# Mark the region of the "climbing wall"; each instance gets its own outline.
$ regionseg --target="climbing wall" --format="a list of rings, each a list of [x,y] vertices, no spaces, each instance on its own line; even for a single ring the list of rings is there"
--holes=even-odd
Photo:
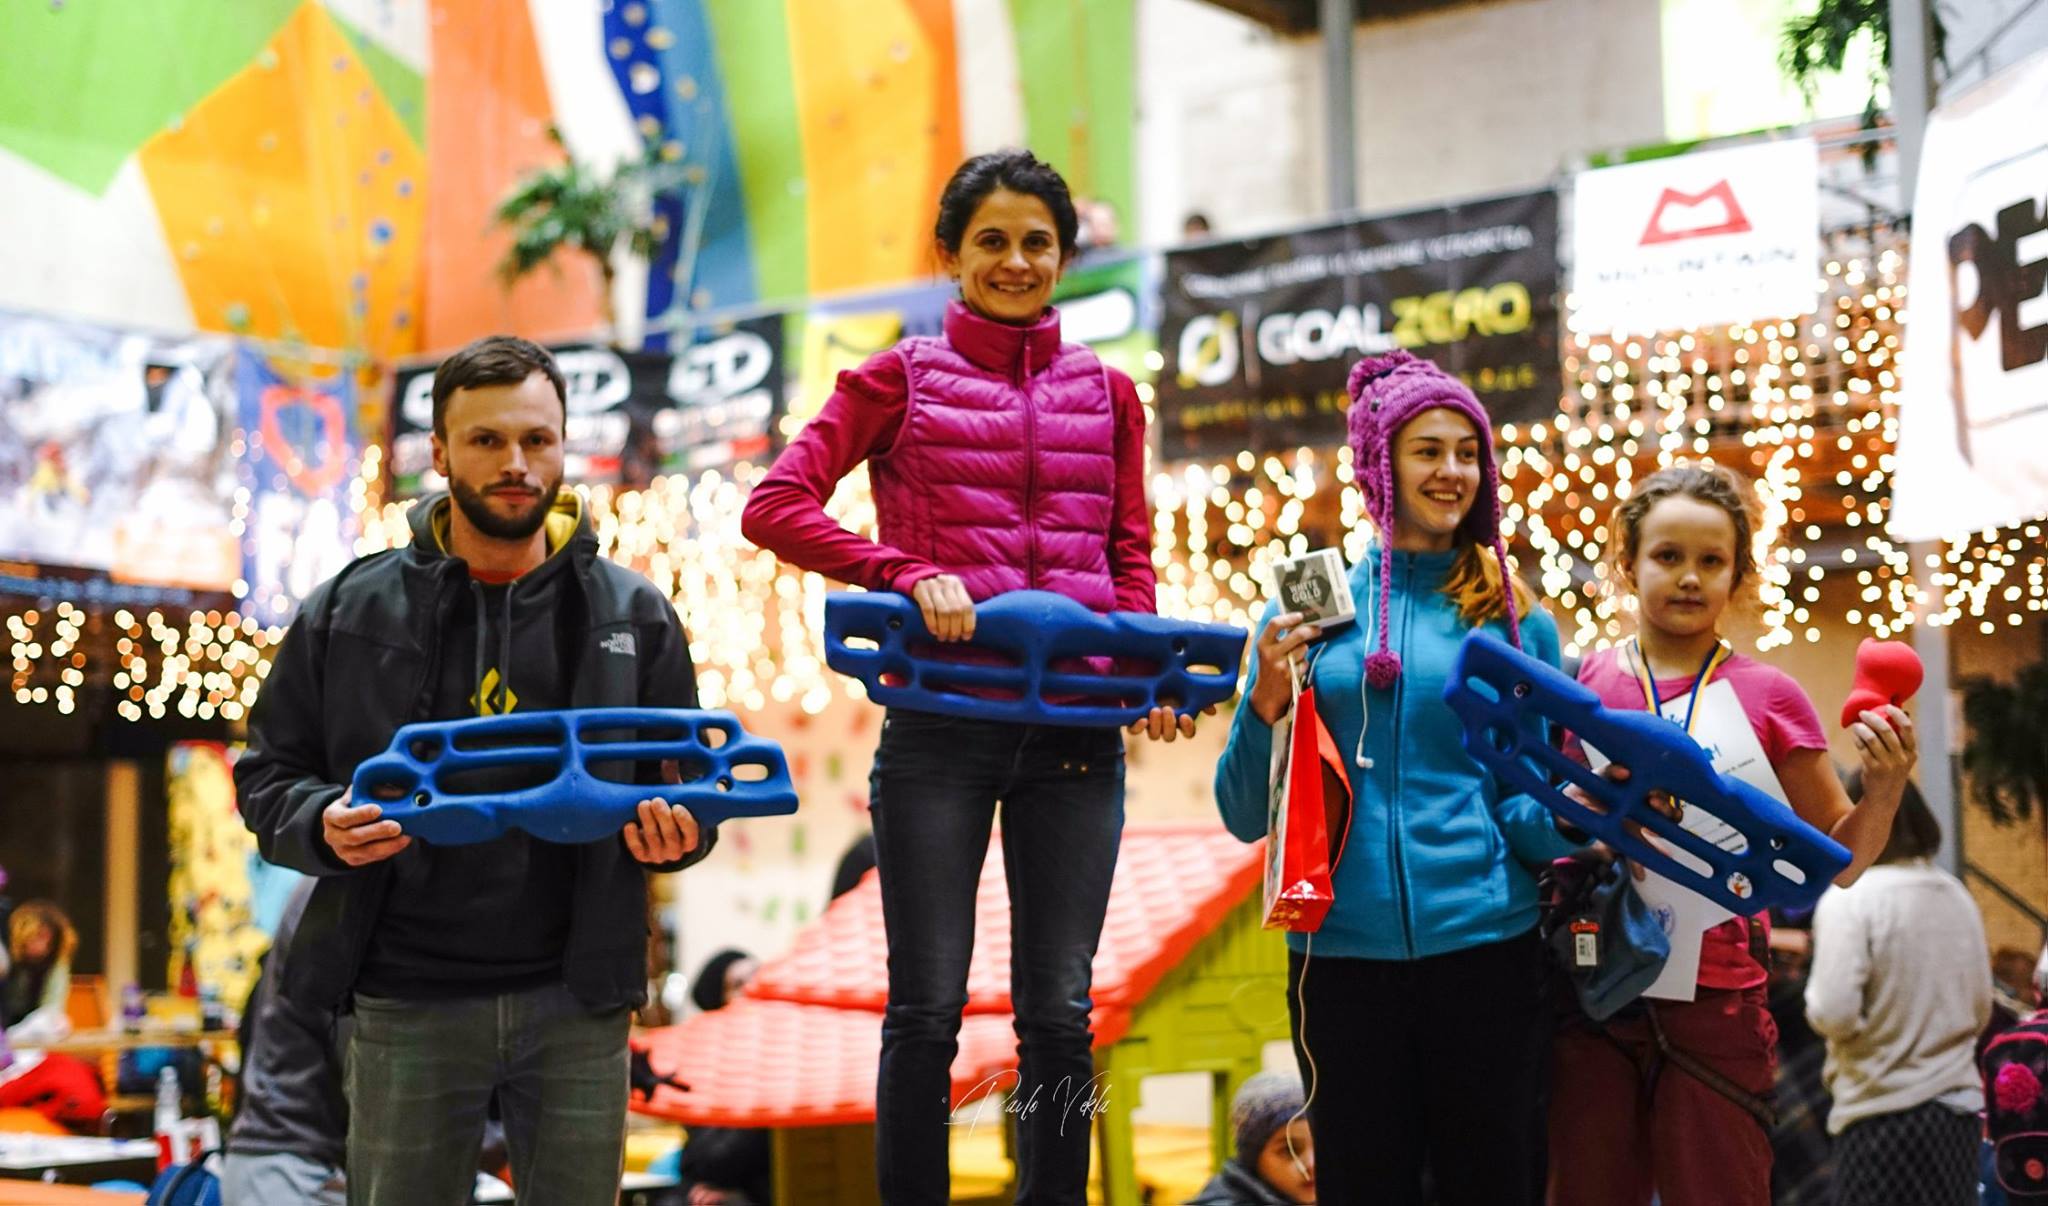
[[[53,312],[159,330],[215,330],[355,350],[384,361],[448,349],[487,331],[510,329],[541,338],[592,333],[602,314],[598,275],[587,259],[567,255],[508,291],[495,273],[508,236],[493,228],[493,209],[523,175],[561,162],[550,128],[597,171],[649,151],[681,167],[684,189],[659,204],[661,244],[646,272],[627,272],[614,296],[626,317],[806,298],[927,277],[935,270],[930,233],[938,191],[964,154],[1027,142],[1068,173],[1078,194],[1106,201],[1131,227],[1134,0],[394,0],[164,0],[140,7],[28,2],[0,6],[0,221],[11,271],[0,277],[0,308]]]

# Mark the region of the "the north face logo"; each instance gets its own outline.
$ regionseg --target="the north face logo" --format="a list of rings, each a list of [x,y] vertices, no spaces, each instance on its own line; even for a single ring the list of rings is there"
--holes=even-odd
[[[627,656],[636,656],[636,643],[634,634],[626,631],[608,635],[600,644],[600,648],[606,652]]]

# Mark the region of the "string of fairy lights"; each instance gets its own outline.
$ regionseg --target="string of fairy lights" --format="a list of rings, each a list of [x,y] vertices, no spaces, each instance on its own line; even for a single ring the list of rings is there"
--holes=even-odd
[[[1565,624],[1568,651],[1616,638],[1634,601],[1608,586],[1611,513],[1643,476],[1685,458],[1727,465],[1754,481],[1761,511],[1754,532],[1762,652],[1822,633],[1812,609],[1829,568],[1855,569],[1865,603],[1842,617],[1884,638],[1909,625],[1920,602],[1906,551],[1883,536],[1897,428],[1897,377],[1904,260],[1896,248],[1870,255],[1828,261],[1818,307],[1810,317],[1643,339],[1570,332],[1564,370],[1577,387],[1565,393],[1557,419],[1522,432],[1504,429],[1502,475],[1508,515],[1537,554],[1539,581]]]
[[[241,720],[251,705],[270,666],[270,653],[285,630],[260,626],[254,618],[217,610],[172,614],[159,610],[91,613],[67,601],[59,601],[46,612],[33,607],[6,615],[5,625],[11,645],[13,695],[18,704],[53,705],[61,715],[76,711],[88,684],[103,685],[113,693],[115,713],[125,720],[164,719],[173,714],[192,720]],[[106,654],[97,658],[87,651],[102,648]]]
[[[1550,603],[1571,654],[1615,640],[1625,632],[1631,600],[1609,588],[1610,513],[1649,472],[1683,458],[1734,466],[1758,483],[1759,652],[1821,637],[1819,594],[1824,575],[1853,575],[1856,602],[1840,619],[1881,638],[1921,621],[1999,631],[2048,609],[2048,556],[2039,522],[1948,543],[1921,568],[1923,583],[1941,588],[1942,606],[1929,609],[1907,550],[1884,535],[1897,430],[1898,359],[1905,297],[1903,249],[1892,245],[1843,254],[1824,265],[1820,307],[1806,317],[1633,339],[1566,328],[1559,413],[1540,422],[1499,431],[1501,493],[1517,565]],[[823,599],[837,584],[783,565],[740,535],[740,511],[763,467],[743,463],[727,470],[661,478],[643,491],[594,486],[584,496],[604,554],[644,574],[673,599],[688,629],[704,705],[760,711],[773,701],[820,713],[835,697],[861,698],[863,688],[823,664]],[[1173,617],[1250,625],[1263,605],[1270,559],[1336,543],[1355,562],[1373,536],[1345,447],[1305,447],[1282,452],[1242,452],[1222,463],[1155,464],[1150,471],[1160,612]],[[106,689],[122,719],[244,719],[284,630],[230,610],[92,609],[60,601],[0,605],[10,645],[13,699],[70,713],[92,689]],[[368,448],[351,499],[361,526],[358,554],[391,547],[410,539],[405,502],[385,501],[379,451]],[[875,514],[864,471],[843,480],[827,511],[854,530],[873,531]]]
[[[1854,567],[1864,603],[1843,618],[1880,636],[1897,635],[1920,606],[1905,551],[1882,536],[1897,423],[1895,364],[1900,342],[1904,257],[1890,250],[1828,262],[1817,313],[1805,318],[1635,339],[1570,330],[1563,360],[1569,386],[1554,418],[1498,432],[1504,517],[1521,571],[1535,580],[1562,623],[1567,654],[1601,646],[1624,634],[1633,600],[1608,587],[1609,516],[1643,476],[1685,458],[1730,465],[1755,481],[1761,505],[1754,536],[1759,574],[1760,651],[1821,636],[1812,608],[1825,570]],[[1285,456],[1242,453],[1230,464],[1192,466],[1154,478],[1162,609],[1242,624],[1260,606],[1271,552],[1294,554],[1337,541],[1354,562],[1372,537],[1345,448],[1331,454],[1303,448]],[[1982,613],[1991,596],[1980,590],[1952,596],[1938,623]],[[1975,581],[1979,560],[1954,557],[1957,581]],[[1335,486],[1336,509],[1316,501]]]

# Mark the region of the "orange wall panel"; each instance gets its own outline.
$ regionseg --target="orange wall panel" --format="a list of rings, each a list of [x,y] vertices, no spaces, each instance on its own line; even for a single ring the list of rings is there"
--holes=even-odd
[[[506,294],[495,269],[511,242],[509,234],[493,226],[492,211],[524,173],[560,162],[562,154],[546,135],[553,111],[526,3],[509,0],[431,0],[432,65],[428,75],[428,151],[433,173],[425,227],[425,350],[441,353],[486,334],[506,332],[540,340],[588,335],[600,325],[600,275],[584,256],[561,256]]]
[[[377,356],[404,355],[418,348],[419,266],[425,167],[423,156],[339,30],[315,3],[303,5],[253,61],[140,150],[140,162],[195,317],[202,328],[308,341],[323,347],[364,349]]]

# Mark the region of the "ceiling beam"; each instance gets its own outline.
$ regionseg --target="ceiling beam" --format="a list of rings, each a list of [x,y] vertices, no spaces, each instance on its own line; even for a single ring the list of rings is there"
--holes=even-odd
[[[1265,26],[1282,35],[1305,35],[1313,33],[1319,28],[1316,0],[1206,0],[1216,7],[1229,11]]]
[[[1316,34],[1319,29],[1319,0],[1205,0],[1210,4],[1263,25],[1283,36],[1304,36]],[[1362,23],[1401,18],[1427,12],[1497,2],[1497,0],[1355,0],[1358,21]]]

